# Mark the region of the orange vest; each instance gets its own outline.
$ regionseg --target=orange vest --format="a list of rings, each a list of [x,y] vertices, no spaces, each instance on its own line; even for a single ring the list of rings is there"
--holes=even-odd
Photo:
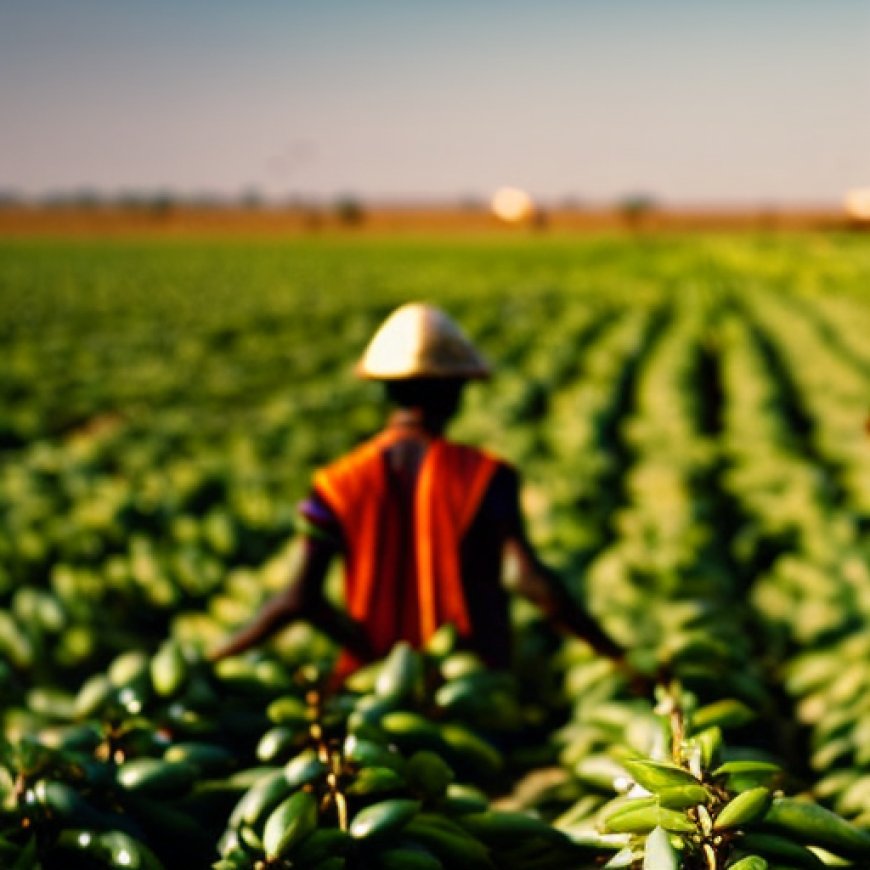
[[[388,429],[314,475],[314,487],[339,520],[345,540],[345,603],[349,614],[364,626],[376,655],[385,655],[399,639],[420,647],[442,624],[452,622],[462,636],[472,632],[461,572],[460,543],[475,516],[500,461],[478,449],[433,438],[424,455],[415,484],[411,518],[389,488],[385,452],[389,446],[407,435],[398,429]],[[346,674],[360,664],[346,653],[338,669]],[[410,546],[413,558],[406,557]]]

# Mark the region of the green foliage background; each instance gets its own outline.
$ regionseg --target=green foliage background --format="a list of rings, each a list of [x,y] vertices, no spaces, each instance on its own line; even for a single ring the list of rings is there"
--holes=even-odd
[[[384,410],[378,386],[354,381],[350,370],[375,327],[394,306],[413,299],[445,306],[496,366],[493,382],[472,386],[453,434],[501,453],[521,468],[531,534],[569,586],[631,651],[675,666],[702,701],[735,696],[764,714],[749,742],[776,755],[814,796],[864,824],[870,819],[869,671],[864,640],[870,603],[870,448],[863,426],[870,402],[870,244],[857,234],[478,238],[469,240],[360,238],[257,241],[2,241],[0,247],[0,678],[7,736],[35,732],[73,700],[83,682],[130,648],[152,652],[169,636],[205,649],[249,617],[264,596],[284,583],[296,503],[305,493],[311,472],[378,428]],[[330,652],[327,642],[291,631],[274,647],[284,659]]]

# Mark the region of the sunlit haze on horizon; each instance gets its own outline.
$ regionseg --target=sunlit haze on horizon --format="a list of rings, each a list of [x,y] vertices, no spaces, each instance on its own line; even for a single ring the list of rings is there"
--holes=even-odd
[[[687,0],[614,0],[517,2],[396,0],[232,3],[222,0],[125,4],[103,0],[7,2],[0,5],[0,189],[31,195],[88,188],[111,194],[130,190],[233,195],[253,189],[268,197],[330,198],[349,193],[371,199],[414,200],[486,197],[500,186],[515,185],[543,199],[601,203],[639,191],[672,203],[734,203],[828,204],[840,202],[848,188],[870,185],[870,4],[866,0],[694,3]]]

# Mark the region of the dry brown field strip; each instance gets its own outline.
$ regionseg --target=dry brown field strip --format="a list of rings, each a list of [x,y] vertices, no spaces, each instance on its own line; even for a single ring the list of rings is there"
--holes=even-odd
[[[15,206],[0,208],[0,237],[197,236],[258,236],[313,235],[320,233],[389,234],[441,233],[450,234],[479,233],[517,233],[542,232],[571,233],[683,231],[829,230],[847,228],[847,221],[838,210],[810,209],[757,209],[753,210],[701,209],[656,209],[642,215],[631,216],[618,209],[555,209],[539,212],[539,218],[525,225],[509,226],[499,221],[485,207],[365,206],[357,222],[344,221],[334,208],[239,208],[235,207],[199,208],[184,206],[124,208],[104,206],[92,208]]]

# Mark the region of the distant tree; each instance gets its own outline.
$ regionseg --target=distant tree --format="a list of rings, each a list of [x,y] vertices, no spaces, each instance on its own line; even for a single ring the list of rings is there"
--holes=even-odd
[[[241,193],[239,200],[239,204],[242,208],[254,210],[259,209],[264,205],[264,197],[260,191],[253,187],[249,187]]]
[[[532,229],[539,232],[543,232],[549,229],[550,221],[549,213],[544,209],[539,207],[534,212],[530,221]]]
[[[334,212],[336,217],[341,224],[348,227],[359,226],[365,219],[365,212],[362,203],[357,197],[350,194],[341,196],[335,201]]]
[[[82,188],[71,192],[68,196],[68,204],[74,208],[85,209],[92,209],[101,207],[104,203],[104,198],[102,193],[96,189],[92,188]]]
[[[654,197],[645,193],[632,193],[622,198],[618,203],[617,208],[624,221],[632,228],[637,228],[641,226],[649,215],[657,209],[657,203]]]
[[[486,209],[486,203],[481,197],[471,194],[460,197],[459,205],[461,210],[467,212],[480,212]]]
[[[0,189],[0,208],[9,208],[24,205],[26,201],[24,195],[13,189]]]
[[[147,206],[150,213],[156,217],[164,217],[170,214],[176,207],[178,203],[175,194],[168,190],[155,191],[148,198]]]

